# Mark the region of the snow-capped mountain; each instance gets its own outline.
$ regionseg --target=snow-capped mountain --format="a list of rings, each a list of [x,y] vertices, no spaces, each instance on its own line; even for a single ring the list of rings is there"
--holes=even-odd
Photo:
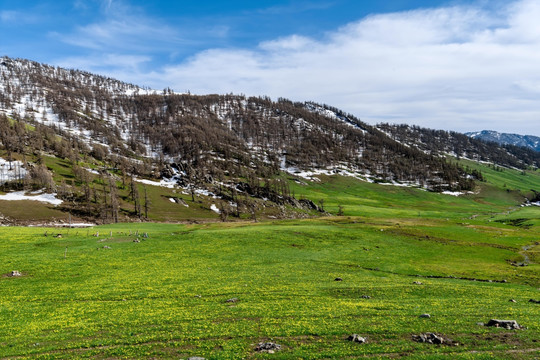
[[[143,211],[135,183],[169,188],[191,196],[194,203],[196,193],[220,202],[225,208],[232,204],[238,217],[240,207],[253,215],[256,207],[283,209],[284,203],[297,208],[318,209],[308,199],[296,200],[289,190],[288,180],[325,175],[340,174],[371,182],[381,182],[405,186],[415,186],[434,191],[471,191],[482,175],[447,159],[448,155],[488,161],[522,169],[540,164],[539,154],[522,148],[503,148],[455,133],[388,124],[368,125],[352,115],[330,106],[311,102],[294,102],[280,97],[276,102],[267,97],[251,97],[236,95],[204,95],[178,94],[168,89],[156,91],[82,71],[59,68],[27,60],[0,57],[0,184],[4,191],[28,189],[58,192],[58,200],[65,201],[66,210],[88,218],[101,218],[105,221],[117,221],[119,213],[140,218]],[[165,199],[180,203],[184,201],[168,194]],[[208,211],[226,211],[213,204]]]
[[[540,152],[540,137],[529,135],[522,135],[507,133],[500,133],[495,131],[487,130],[476,132],[469,132],[465,134],[470,137],[475,139],[479,139],[485,141],[493,142],[504,145],[513,145],[522,147],[526,147]]]
[[[340,172],[369,181],[411,184],[433,190],[468,190],[474,186],[474,176],[458,165],[445,161],[448,153],[465,154],[470,157],[480,148],[443,133],[430,137],[428,129],[411,128],[408,133],[398,126],[371,126],[351,115],[330,106],[308,102],[295,102],[280,98],[276,102],[267,97],[251,97],[232,95],[205,95],[177,94],[170,90],[156,91],[82,71],[59,68],[27,60],[2,57],[0,61],[0,144],[7,153],[31,154],[44,153],[70,159],[75,166],[79,157],[90,156],[124,173],[147,178],[168,178],[185,187],[199,188],[236,179],[269,179],[281,172],[287,172],[294,176]],[[487,160],[502,153],[512,167],[532,166],[536,159],[521,159],[506,150],[491,149],[484,152]],[[444,142],[446,152],[440,150]],[[449,145],[455,142],[460,146]]]
[[[252,97],[229,95],[198,96],[187,94],[175,94],[169,90],[153,91],[105,77],[81,71],[58,68],[26,60],[3,57],[0,61],[0,112],[12,121],[21,121],[59,135],[67,144],[61,146],[65,156],[75,148],[104,159],[121,159],[124,166],[142,175],[157,176],[164,164],[173,163],[184,172],[188,169],[202,179],[223,178],[223,175],[245,177],[247,172],[266,177],[280,170],[298,174],[308,171],[330,171],[340,169],[367,179],[382,181],[419,183],[428,188],[441,187],[449,189],[467,187],[467,176],[461,168],[445,172],[446,167],[454,167],[443,160],[397,142],[375,128],[350,115],[329,106],[311,103],[294,103],[286,99],[272,100],[266,97]],[[60,145],[47,140],[44,145],[45,150],[54,151]]]

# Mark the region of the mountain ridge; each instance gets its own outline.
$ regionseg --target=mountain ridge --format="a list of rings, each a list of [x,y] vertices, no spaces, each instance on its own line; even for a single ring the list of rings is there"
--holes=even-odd
[[[503,133],[491,130],[484,130],[476,132],[468,132],[464,134],[473,138],[497,143],[503,145],[512,145],[530,148],[536,151],[540,152],[540,137],[531,135],[523,135],[511,133]]]

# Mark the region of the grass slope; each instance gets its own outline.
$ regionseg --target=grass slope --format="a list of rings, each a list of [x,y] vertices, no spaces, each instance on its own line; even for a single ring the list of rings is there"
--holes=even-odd
[[[0,275],[0,338],[0,358],[44,359],[81,358],[105,359],[182,358],[201,355],[208,359],[305,359],[388,358],[405,357],[417,359],[536,359],[540,353],[540,305],[528,301],[540,298],[540,284],[538,207],[517,207],[524,193],[497,189],[501,181],[491,182],[489,174],[479,193],[458,197],[431,193],[415,189],[369,184],[342,177],[323,178],[322,182],[294,186],[295,195],[324,200],[326,210],[335,211],[343,205],[345,216],[255,223],[157,224],[145,223],[102,226],[91,229],[0,228]],[[413,342],[411,335],[435,331],[459,344],[438,346]],[[513,331],[477,325],[492,318],[513,319],[528,329]],[[284,347],[274,355],[255,352],[256,343],[273,340]],[[344,339],[353,332],[369,338],[367,344],[354,344]],[[532,185],[538,187],[537,173],[527,173]],[[8,277],[11,270],[20,270],[22,277]],[[156,191],[153,199],[165,196]],[[431,319],[418,317],[429,312]],[[505,170],[510,178],[516,174]],[[513,266],[523,262],[529,266]],[[61,238],[51,236],[62,232]]]

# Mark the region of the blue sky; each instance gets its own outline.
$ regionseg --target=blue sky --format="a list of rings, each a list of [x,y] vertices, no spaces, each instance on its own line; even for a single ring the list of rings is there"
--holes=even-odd
[[[370,123],[385,122],[409,123],[432,128],[462,131],[486,129],[540,135],[540,16],[540,4],[535,0],[422,1],[418,0],[360,0],[204,1],[64,0],[28,1],[0,0],[0,54],[99,73],[140,85],[160,89],[168,87],[180,92],[187,91],[198,94],[215,93],[237,93],[289,98],[296,101],[312,100],[336,106]]]

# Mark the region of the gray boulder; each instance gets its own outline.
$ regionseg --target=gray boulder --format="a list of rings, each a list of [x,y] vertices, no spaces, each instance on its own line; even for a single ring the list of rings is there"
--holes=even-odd
[[[277,351],[281,350],[281,345],[271,342],[261,342],[256,346],[255,351],[260,352],[271,353],[275,353],[273,352]]]
[[[353,334],[349,336],[348,336],[347,340],[352,342],[361,343],[361,344],[366,343],[367,339],[358,335],[359,334]]]
[[[443,337],[434,333],[430,332],[418,335],[413,335],[413,340],[417,342],[424,343],[435,344],[439,345],[445,343],[445,341]]]
[[[511,330],[518,329],[522,329],[523,327],[518,324],[517,321],[513,320],[502,320],[492,319],[484,326],[493,327],[497,327],[506,329]]]

